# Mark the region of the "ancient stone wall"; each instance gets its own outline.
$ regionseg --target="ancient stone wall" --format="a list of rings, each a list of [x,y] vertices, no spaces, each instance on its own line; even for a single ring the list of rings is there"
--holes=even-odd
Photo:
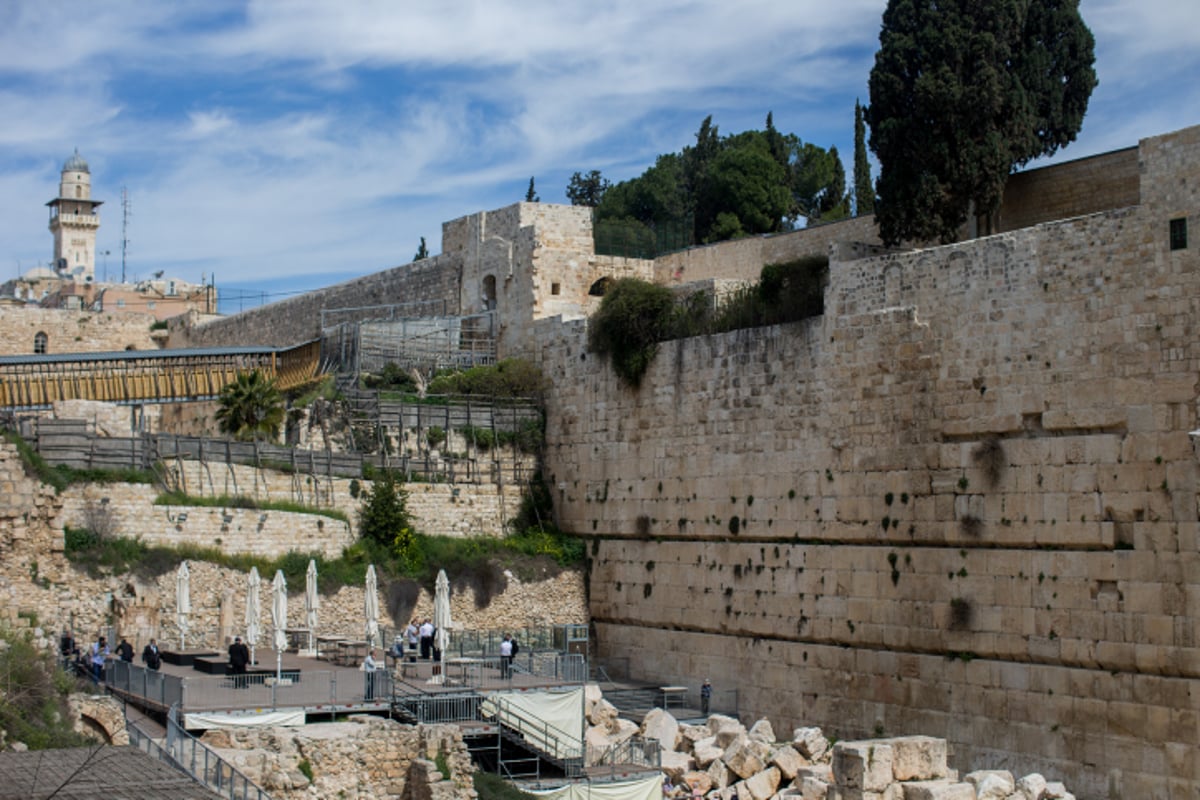
[[[1005,187],[1000,211],[997,216],[998,231],[1010,231],[1042,223],[1135,205],[1139,203],[1139,178],[1138,147],[1132,147],[1091,157],[1017,173],[1010,177]]]
[[[586,352],[584,323],[539,326],[545,369],[557,388],[549,407],[547,464],[562,525],[592,537],[591,608],[603,655],[629,659],[636,675],[660,681],[736,688],[743,715],[768,716],[775,725],[818,724],[840,737],[913,733],[947,737],[958,759],[997,762],[1066,779],[1082,797],[1145,797],[1196,792],[1200,779],[1192,753],[1200,743],[1200,543],[1196,451],[1188,434],[1198,426],[1200,250],[1168,250],[1168,219],[1199,214],[1200,128],[1141,143],[1141,205],[947,247],[834,262],[822,319],[663,344],[637,393],[622,387],[607,366]]]
[[[822,224],[788,233],[750,237],[686,250],[659,257],[653,263],[653,278],[656,283],[670,285],[713,279],[735,279],[758,281],[763,264],[782,263],[813,254],[827,254],[834,243],[852,242],[878,246],[880,242],[873,216],[864,216],[842,221]]]
[[[412,304],[412,315],[457,314],[456,299],[459,293],[459,261],[454,255],[443,254],[420,261],[392,268],[309,293],[299,295],[242,313],[171,330],[169,347],[252,346],[289,346],[321,336],[322,311],[397,304]],[[332,324],[387,315],[387,310],[375,309],[329,315],[325,322]]]
[[[274,798],[342,797],[419,800],[475,800],[472,778],[474,768],[459,728],[449,725],[408,726],[364,715],[351,717],[349,721],[294,728],[215,730],[204,733],[203,741]],[[439,755],[450,774],[441,775],[436,764]]]
[[[152,314],[100,313],[85,311],[6,306],[0,306],[0,355],[33,355],[35,337],[40,333],[46,336],[46,353],[101,352],[133,350],[157,350],[160,346],[151,335],[150,326],[156,321]]]

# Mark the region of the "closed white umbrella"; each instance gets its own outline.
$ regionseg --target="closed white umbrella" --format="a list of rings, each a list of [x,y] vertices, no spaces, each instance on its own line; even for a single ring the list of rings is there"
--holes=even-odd
[[[277,682],[281,677],[281,665],[282,653],[287,647],[287,636],[286,632],[287,620],[287,609],[288,601],[286,580],[281,570],[277,570],[273,583],[272,622],[274,631],[274,643],[277,656]]]
[[[188,563],[185,559],[178,569],[176,579],[176,605],[177,623],[180,633],[180,647],[181,651],[186,649],[186,637],[188,629],[188,615],[191,611],[190,594],[190,573]]]
[[[308,631],[308,650],[315,653],[316,630],[318,623],[318,612],[320,605],[318,590],[317,571],[315,559],[310,559],[306,576],[306,593],[305,597],[306,623]]]
[[[444,570],[439,570],[435,584],[434,612],[433,621],[435,628],[435,645],[440,654],[439,665],[439,683],[444,682],[445,670],[444,666],[450,638],[450,630],[453,625],[450,604],[450,589],[448,579]]]
[[[379,606],[377,592],[377,580],[376,573],[373,563],[367,569],[365,583],[364,611],[365,619],[365,636],[369,648],[374,646],[375,641],[379,636],[378,618],[379,614]]]
[[[246,630],[246,639],[250,650],[251,664],[255,663],[255,652],[260,633],[261,600],[260,595],[261,580],[256,567],[252,567],[248,578],[245,620]]]

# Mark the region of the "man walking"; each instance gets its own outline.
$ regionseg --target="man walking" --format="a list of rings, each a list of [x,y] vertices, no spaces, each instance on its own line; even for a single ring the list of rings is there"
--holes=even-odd
[[[99,636],[97,641],[91,645],[90,652],[90,659],[93,683],[99,684],[104,682],[105,678],[105,665],[107,657],[111,654],[105,636]]]

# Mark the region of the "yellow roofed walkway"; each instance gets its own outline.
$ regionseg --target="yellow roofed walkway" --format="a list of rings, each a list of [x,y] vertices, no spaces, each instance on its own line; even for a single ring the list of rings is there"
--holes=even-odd
[[[281,392],[297,387],[315,378],[320,372],[320,340],[282,348],[216,348],[33,355],[0,357],[0,409],[28,409],[45,408],[58,401],[78,399],[102,401],[128,405],[186,402],[213,399],[240,374],[259,370],[274,380]]]

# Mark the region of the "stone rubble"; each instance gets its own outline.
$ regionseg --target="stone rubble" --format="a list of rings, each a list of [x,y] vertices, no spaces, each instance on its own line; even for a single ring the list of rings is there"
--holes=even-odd
[[[1061,782],[1049,782],[1037,773],[1017,778],[1005,770],[976,770],[961,778],[947,765],[948,747],[945,739],[926,736],[906,736],[830,743],[819,727],[798,727],[787,741],[778,741],[768,719],[759,719],[748,730],[737,718],[716,714],[710,715],[704,725],[680,723],[665,709],[652,709],[635,732],[663,744],[662,773],[673,786],[670,797],[736,800],[1075,800]],[[587,741],[590,764],[603,759],[602,748],[618,743],[614,733],[623,721],[616,710],[593,685],[586,692]]]

